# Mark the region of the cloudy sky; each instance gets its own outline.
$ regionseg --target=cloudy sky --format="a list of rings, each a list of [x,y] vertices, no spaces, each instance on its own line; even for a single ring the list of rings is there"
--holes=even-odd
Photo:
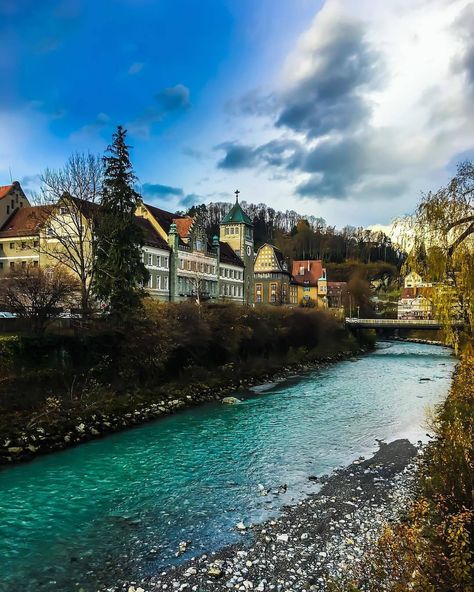
[[[474,157],[474,4],[471,0],[103,0],[0,0],[0,72],[3,78],[0,99],[0,185],[19,178],[26,189],[34,189],[38,175],[46,166],[59,167],[72,151],[103,152],[117,123],[127,127],[134,165],[146,200],[170,209],[182,209],[194,203],[231,200],[237,187],[245,200],[324,217],[332,225],[388,223],[393,217],[412,211],[422,191],[437,188],[449,178],[459,160]]]

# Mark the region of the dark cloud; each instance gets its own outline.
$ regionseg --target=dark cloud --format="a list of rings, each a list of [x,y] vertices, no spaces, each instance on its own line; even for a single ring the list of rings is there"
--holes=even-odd
[[[188,108],[190,105],[190,92],[188,88],[180,83],[175,86],[164,89],[155,95],[158,106],[158,112],[162,117],[170,113],[182,110]]]
[[[200,204],[204,202],[204,200],[202,196],[195,194],[188,194],[182,198],[179,203],[184,208],[188,209],[194,205]]]
[[[176,196],[180,197],[184,195],[183,189],[175,187],[160,184],[144,183],[141,188],[144,195],[149,196],[155,198]]]
[[[217,146],[217,149],[225,150],[225,156],[218,163],[218,167],[222,169],[228,169],[237,170],[252,167],[258,164],[258,158],[255,149],[249,146],[240,144],[233,142],[228,142]]]
[[[283,140],[279,139],[267,143],[257,147],[254,147],[233,142],[223,143],[215,148],[225,151],[225,155],[218,163],[218,168],[235,170],[249,168],[260,165],[266,165],[276,167],[285,167],[289,169],[296,169],[303,158],[304,150],[299,142],[292,140]]]
[[[312,71],[282,97],[283,107],[276,123],[277,127],[285,126],[313,138],[334,131],[348,132],[359,127],[367,121],[371,112],[371,105],[360,96],[362,91],[380,86],[384,79],[384,67],[379,53],[374,50],[366,39],[366,29],[363,23],[346,17],[337,19],[326,24],[324,32],[324,39],[316,43],[307,57],[313,65]]]
[[[153,124],[161,121],[170,115],[182,112],[190,107],[190,92],[188,88],[180,83],[175,86],[166,88],[155,95],[155,102],[144,110],[144,112],[136,119],[128,123],[127,126],[132,135],[136,135],[144,138],[149,137]]]
[[[453,70],[456,74],[460,72],[465,74],[470,85],[474,88],[474,39],[473,35],[474,27],[474,2],[467,5],[463,10],[460,15],[455,21],[453,27],[453,33],[457,40],[461,42],[462,48],[460,52],[453,61]]]

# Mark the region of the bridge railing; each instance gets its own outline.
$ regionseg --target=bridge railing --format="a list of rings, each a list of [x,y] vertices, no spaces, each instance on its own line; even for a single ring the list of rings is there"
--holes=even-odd
[[[361,325],[371,325],[380,327],[383,326],[389,326],[393,325],[400,326],[406,325],[407,326],[415,325],[420,326],[440,326],[440,322],[436,320],[428,319],[387,319],[383,318],[375,319],[347,317],[345,319],[346,324]]]

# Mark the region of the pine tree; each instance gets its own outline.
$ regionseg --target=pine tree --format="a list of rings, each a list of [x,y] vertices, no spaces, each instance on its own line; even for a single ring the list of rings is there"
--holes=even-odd
[[[124,320],[140,308],[143,295],[143,284],[148,281],[149,275],[142,261],[143,234],[135,219],[135,212],[140,200],[140,195],[132,188],[136,180],[129,156],[129,147],[126,143],[126,130],[119,126],[113,136],[113,144],[108,147],[104,162],[105,168],[101,206],[101,211],[96,230],[96,269],[94,291],[98,299],[107,303],[110,314],[118,319]]]

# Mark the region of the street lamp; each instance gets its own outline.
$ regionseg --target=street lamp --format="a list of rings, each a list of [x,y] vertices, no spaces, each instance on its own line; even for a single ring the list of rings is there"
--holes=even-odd
[[[358,304],[357,309],[357,316],[359,320],[360,317],[360,307]]]

